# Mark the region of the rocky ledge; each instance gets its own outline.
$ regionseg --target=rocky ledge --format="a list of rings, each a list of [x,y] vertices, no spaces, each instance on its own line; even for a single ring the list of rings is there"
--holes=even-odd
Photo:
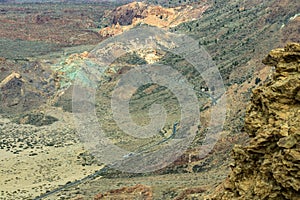
[[[249,145],[245,146],[236,146],[233,150],[233,156],[235,161],[232,165],[232,172],[225,182],[219,187],[213,196],[207,199],[220,199],[224,200],[231,199],[250,199],[255,200],[270,199],[293,200],[300,199],[300,105],[300,44],[292,43],[281,49],[276,49],[270,52],[268,56],[263,61],[263,63],[275,67],[271,80],[266,84],[257,88],[253,91],[252,102],[247,112],[247,116],[245,122],[245,128],[250,137]]]

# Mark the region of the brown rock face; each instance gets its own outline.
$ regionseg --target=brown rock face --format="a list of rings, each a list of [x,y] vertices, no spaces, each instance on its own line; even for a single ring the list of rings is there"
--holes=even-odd
[[[151,188],[148,187],[140,184],[130,187],[124,187],[120,189],[112,190],[103,194],[99,194],[94,197],[94,200],[111,199],[121,199],[126,200],[135,199],[152,200],[153,198],[153,196]]]
[[[240,146],[236,146],[233,150],[233,154],[235,161],[232,167],[232,173],[223,185],[223,190],[210,199],[251,199],[255,200],[270,199],[283,200],[287,199],[292,200],[300,199],[300,115],[300,44],[289,44],[283,49],[278,49],[271,51],[267,57],[262,62],[267,65],[275,66],[275,71],[273,74],[272,80],[265,85],[253,90],[252,103],[247,112],[247,116],[245,122],[245,127],[251,139],[248,146],[244,147]]]
[[[99,31],[99,34],[103,37],[108,37],[120,34],[125,31],[135,27],[140,24],[146,24],[162,28],[175,27],[181,23],[196,19],[201,17],[203,13],[209,6],[205,4],[196,4],[192,6],[188,5],[171,8],[166,8],[159,6],[153,5],[149,5],[145,3],[141,2],[133,2],[128,4],[118,7],[112,11],[107,13],[104,17],[106,19],[113,25],[104,28]]]
[[[112,23],[115,24],[125,25],[129,25],[132,23],[133,19],[139,17],[139,18],[143,18],[142,14],[146,9],[147,11],[147,5],[143,3],[139,2],[133,2],[117,8],[112,11],[114,14],[112,17]]]
[[[0,63],[0,113],[11,116],[20,113],[28,112],[33,110],[46,103],[49,99],[56,91],[56,85],[53,72],[45,65],[38,62],[19,62],[19,63],[9,60],[7,60]]]

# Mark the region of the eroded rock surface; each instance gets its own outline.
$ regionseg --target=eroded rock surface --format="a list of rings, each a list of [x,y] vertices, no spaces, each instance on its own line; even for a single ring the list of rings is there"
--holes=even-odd
[[[236,146],[233,150],[233,155],[235,162],[232,166],[232,173],[223,185],[223,189],[219,190],[215,196],[210,199],[224,199],[222,200],[233,199],[286,199],[293,200],[300,199],[300,147],[299,143],[300,139],[300,58],[300,44],[294,43],[288,45],[283,49],[276,49],[270,52],[268,56],[262,62],[267,65],[275,66],[275,70],[272,76],[272,80],[265,85],[257,88],[253,91],[252,102],[247,112],[247,116],[245,122],[245,127],[251,139],[248,145],[244,147],[240,146]]]
[[[109,199],[140,199],[149,200],[153,199],[153,196],[151,188],[140,184],[130,187],[125,187],[120,189],[112,190],[104,194],[99,194],[95,196],[94,200]]]
[[[104,15],[104,19],[108,21],[108,23],[113,25],[104,28],[99,31],[99,34],[103,37],[108,37],[120,34],[125,31],[135,27],[140,24],[145,24],[162,28],[174,27],[181,23],[189,21],[200,18],[204,12],[209,6],[205,4],[193,5],[195,6],[188,5],[171,8],[165,8],[160,6],[154,5],[149,5],[145,3],[139,2],[134,2],[118,7],[112,11]]]

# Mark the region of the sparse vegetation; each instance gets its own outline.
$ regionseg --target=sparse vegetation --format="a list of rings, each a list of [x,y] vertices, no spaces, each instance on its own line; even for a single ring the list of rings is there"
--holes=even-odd
[[[93,155],[86,150],[76,133],[72,112],[72,101],[73,87],[68,87],[74,80],[77,70],[83,64],[90,68],[99,69],[98,64],[88,52],[104,39],[98,32],[100,28],[109,27],[116,18],[112,14],[111,19],[103,19],[105,12],[126,1],[110,3],[71,1],[52,3],[47,2],[14,4],[1,0],[0,5],[0,102],[0,151],[1,155],[0,176],[0,199],[3,195],[7,199],[31,199],[43,193],[52,191],[59,186],[64,185],[69,187],[51,195],[51,199],[68,199],[83,196],[88,199],[93,199],[96,193],[109,191],[118,192],[120,187],[130,188],[133,184],[144,184],[153,190],[153,199],[201,198],[227,176],[230,151],[235,143],[245,144],[247,139],[244,135],[244,109],[254,88],[264,83],[269,71],[260,64],[262,58],[270,49],[281,44],[281,40],[296,40],[293,32],[298,28],[296,20],[286,26],[296,26],[285,29],[282,23],[288,23],[290,18],[298,12],[297,0],[287,0],[284,5],[279,1],[240,1],[230,0],[225,2],[220,0],[149,0],[149,2],[170,7],[198,3],[210,6],[201,17],[171,28],[172,32],[187,34],[196,40],[198,44],[207,50],[218,67],[227,89],[227,117],[220,138],[210,137],[207,142],[219,139],[211,152],[203,158],[198,153],[204,150],[199,148],[208,145],[204,141],[210,126],[210,112],[219,99],[211,98],[208,93],[218,91],[217,87],[208,88],[203,77],[194,67],[181,57],[168,52],[158,52],[162,57],[158,63],[173,67],[192,85],[199,102],[200,124],[196,130],[196,136],[186,151],[169,166],[151,173],[127,173],[105,167],[102,173],[83,183],[72,185],[76,181],[88,176],[104,166]],[[166,124],[152,137],[146,139],[130,136],[120,129],[112,116],[111,103],[111,94],[121,76],[138,65],[145,65],[147,60],[137,53],[129,53],[118,59],[104,70],[96,94],[96,102],[79,102],[77,106],[95,107],[95,112],[106,135],[117,146],[131,152],[142,149],[161,148],[166,144],[158,143],[172,135],[173,123],[181,120],[180,106],[175,94],[166,87],[155,84],[146,84],[137,89],[130,101],[130,116],[139,125],[148,125],[150,118],[148,113],[153,103],[162,104],[167,111]],[[125,18],[119,20],[125,24],[131,23],[133,18],[126,18],[127,12],[119,14]],[[20,75],[8,82],[1,82],[14,72]],[[163,20],[165,16],[157,14],[154,19]],[[202,186],[188,190],[191,186]]]

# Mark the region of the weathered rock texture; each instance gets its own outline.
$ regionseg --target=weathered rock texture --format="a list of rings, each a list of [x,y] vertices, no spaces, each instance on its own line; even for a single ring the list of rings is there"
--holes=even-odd
[[[99,33],[102,37],[108,37],[120,34],[125,31],[135,27],[139,24],[146,24],[162,28],[174,27],[181,23],[197,19],[202,16],[203,12],[207,10],[209,6],[205,4],[196,4],[193,6],[189,5],[181,6],[173,8],[165,8],[160,6],[154,5],[149,5],[145,3],[139,2],[133,2],[119,7],[108,13],[102,17],[106,20],[108,20],[111,25],[100,30]]]
[[[249,143],[246,147],[236,146],[233,150],[233,155],[235,162],[232,166],[232,173],[215,196],[210,199],[251,199],[256,200],[270,199],[283,200],[287,199],[292,200],[300,199],[300,97],[300,44],[289,44],[283,49],[276,49],[270,52],[268,56],[262,62],[267,65],[275,66],[275,71],[271,80],[266,85],[259,87],[253,91],[252,102],[247,112],[247,116],[245,122],[245,128],[251,138]]]
[[[152,200],[153,198],[153,196],[151,188],[148,187],[140,184],[130,187],[124,187],[120,189],[112,190],[104,194],[99,194],[94,197],[94,200],[109,199],[125,199],[123,200],[135,199]]]

